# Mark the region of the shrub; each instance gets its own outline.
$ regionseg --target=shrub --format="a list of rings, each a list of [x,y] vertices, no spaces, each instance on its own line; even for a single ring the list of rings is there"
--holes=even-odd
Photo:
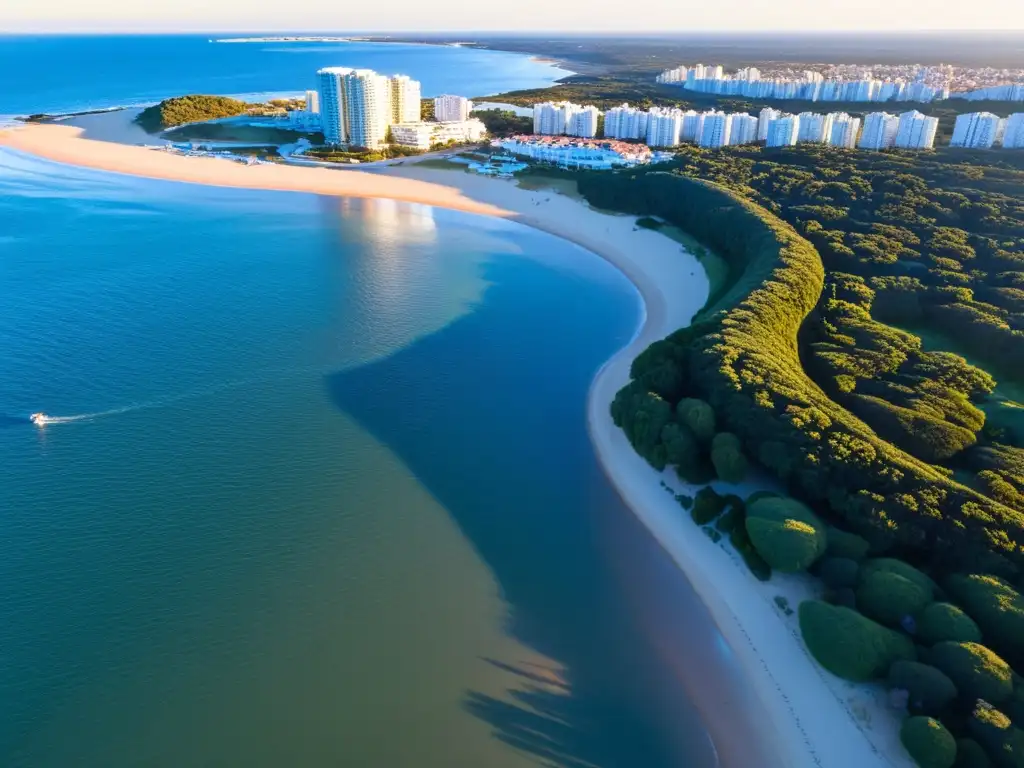
[[[736,526],[729,535],[730,542],[743,559],[745,563],[755,577],[761,581],[768,581],[771,576],[771,567],[757,552],[751,542],[744,526]]]
[[[862,573],[857,591],[857,603],[860,610],[868,617],[887,625],[896,627],[900,626],[905,617],[915,615],[931,602],[931,593],[916,583],[896,573],[876,570]]]
[[[969,699],[983,699],[995,705],[1011,697],[1012,689],[1011,671],[1008,664],[991,650],[977,643],[947,642],[937,643],[929,653],[929,661],[949,677],[963,696]]]
[[[864,559],[867,555],[869,547],[868,541],[860,536],[829,526],[827,530],[827,552],[831,557],[845,558],[857,561]]]
[[[822,555],[826,545],[824,525],[806,506],[794,500],[776,497],[758,499],[747,508],[746,529],[755,548],[770,566],[786,572],[796,572],[804,570]]]
[[[939,602],[927,605],[917,618],[917,635],[924,644],[931,645],[945,641],[980,643],[982,635],[976,623],[959,608],[949,603]]]
[[[733,506],[720,516],[716,522],[716,528],[724,533],[729,534],[739,526],[742,526],[744,519],[745,511],[739,507]]]
[[[699,442],[708,443],[714,438],[716,421],[714,411],[708,403],[702,400],[691,398],[684,398],[677,405],[676,412],[680,422],[688,427]]]
[[[705,525],[713,521],[723,511],[725,504],[725,499],[712,488],[708,486],[698,491],[691,514],[694,521],[699,525]]]
[[[901,726],[900,739],[909,754],[921,768],[952,768],[956,758],[957,749],[955,739],[939,721],[929,717],[915,716],[906,719]]]
[[[876,679],[885,674],[893,663],[900,660],[913,660],[915,655],[913,644],[907,637],[874,622],[851,609],[811,600],[803,602],[799,608],[799,621],[802,635],[811,654],[825,669],[839,677],[854,681],[866,681]]]
[[[719,478],[726,482],[733,483],[738,483],[744,478],[748,467],[746,458],[743,453],[741,442],[736,435],[726,432],[720,432],[712,438],[710,458],[712,463]]]
[[[981,745],[975,740],[969,738],[957,739],[957,759],[954,764],[954,768],[992,768],[992,764]]]
[[[916,584],[924,590],[931,596],[938,590],[937,584],[927,575],[904,561],[892,558],[875,558],[862,563],[862,579],[870,574],[881,571],[896,574]]]
[[[952,576],[948,581],[948,587],[951,594],[980,627],[987,642],[1018,664],[1024,661],[1024,600],[1020,593],[1003,580],[991,575]]]
[[[833,589],[850,588],[856,586],[858,581],[859,567],[858,563],[851,559],[840,557],[826,557],[820,563],[820,576],[826,585]]]
[[[890,688],[906,690],[908,694],[908,704],[914,712],[935,714],[940,712],[957,697],[957,690],[953,682],[946,675],[936,668],[922,663],[902,660],[896,662],[890,667],[888,675],[888,684]]]
[[[972,735],[982,746],[997,768],[1024,768],[1024,732],[1012,726],[1010,719],[986,701],[978,700],[968,722],[968,727]]]
[[[675,496],[676,500],[684,509],[689,510],[693,507],[694,501],[693,497],[685,494],[679,494]]]

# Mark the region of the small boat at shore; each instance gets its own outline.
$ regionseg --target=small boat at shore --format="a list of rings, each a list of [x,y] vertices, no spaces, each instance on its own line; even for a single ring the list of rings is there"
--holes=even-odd
[[[30,419],[32,423],[38,426],[42,426],[49,422],[49,418],[44,412],[39,412],[31,414]]]

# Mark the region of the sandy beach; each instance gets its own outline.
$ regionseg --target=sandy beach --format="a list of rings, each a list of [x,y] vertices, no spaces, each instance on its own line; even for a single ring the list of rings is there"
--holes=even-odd
[[[912,766],[895,739],[895,717],[879,711],[879,692],[849,685],[823,672],[808,655],[791,617],[786,617],[773,602],[776,595],[786,595],[794,609],[807,582],[777,580],[760,585],[733,552],[705,536],[660,484],[662,480],[680,492],[694,493],[668,473],[659,474],[642,460],[610,419],[609,405],[616,391],[628,381],[630,361],[648,345],[689,322],[707,298],[708,280],[697,259],[668,237],[636,226],[634,217],[610,215],[590,209],[584,202],[550,190],[527,190],[512,181],[487,178],[460,171],[402,165],[374,171],[265,165],[249,166],[212,158],[196,158],[83,138],[81,129],[64,125],[34,125],[0,132],[0,146],[67,164],[129,175],[217,186],[303,192],[344,197],[392,199],[511,219],[577,243],[614,264],[637,286],[646,307],[644,322],[632,342],[605,364],[593,382],[587,405],[588,425],[599,459],[620,495],[681,568],[708,608],[729,646],[727,652],[744,671],[749,690],[738,701],[692,692],[724,765],[745,768],[791,767],[858,768]],[[751,748],[766,748],[775,754],[752,757]]]

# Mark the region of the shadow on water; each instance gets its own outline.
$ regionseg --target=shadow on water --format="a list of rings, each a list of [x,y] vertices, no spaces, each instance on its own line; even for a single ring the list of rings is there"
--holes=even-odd
[[[508,606],[508,632],[562,666],[559,673],[487,659],[518,676],[520,683],[502,699],[468,691],[463,707],[492,727],[497,738],[548,765],[562,768],[671,767],[702,768],[714,762],[691,705],[676,701],[665,711],[665,671],[641,639],[614,571],[606,561],[601,520],[612,514],[626,514],[598,468],[585,428],[585,394],[597,367],[631,336],[633,300],[621,290],[581,283],[581,278],[523,259],[500,259],[483,268],[489,288],[471,312],[390,357],[327,376],[326,385],[333,402],[394,452],[446,509],[495,576]]]
[[[32,425],[32,419],[28,416],[13,415],[0,413],[0,428],[16,427],[20,427],[28,425]]]

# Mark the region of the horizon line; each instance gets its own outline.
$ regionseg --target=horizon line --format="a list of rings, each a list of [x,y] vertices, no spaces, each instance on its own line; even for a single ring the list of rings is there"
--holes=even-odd
[[[428,30],[392,30],[386,31],[370,29],[333,30],[329,29],[191,29],[141,28],[135,29],[103,29],[81,28],[56,29],[28,28],[21,30],[0,32],[0,38],[33,35],[59,36],[68,35],[129,35],[134,36],[213,35],[297,36],[451,37],[461,35],[475,35],[519,37],[529,37],[555,34],[570,38],[601,37],[615,38],[642,37],[660,37],[664,38],[707,35],[766,37],[776,35],[794,35],[817,36],[831,35],[846,36],[867,35],[884,36],[949,34],[958,36],[975,35],[1024,36],[1024,27],[995,29],[977,28],[873,29],[749,29],[731,30],[723,29],[635,30],[628,31],[544,29],[536,30],[478,29]]]

